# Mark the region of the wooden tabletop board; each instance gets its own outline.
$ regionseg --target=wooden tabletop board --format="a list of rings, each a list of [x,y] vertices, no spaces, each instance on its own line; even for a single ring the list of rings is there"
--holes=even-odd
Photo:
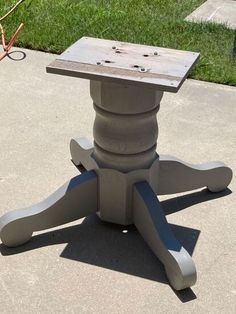
[[[199,53],[136,44],[87,37],[83,37],[75,43],[53,61],[47,68],[47,73],[52,73],[94,80],[100,80],[149,87],[165,91],[173,92],[177,92],[190,71],[199,58]]]

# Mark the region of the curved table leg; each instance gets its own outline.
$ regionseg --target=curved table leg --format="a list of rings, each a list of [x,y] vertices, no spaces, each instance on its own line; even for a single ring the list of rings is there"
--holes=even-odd
[[[171,156],[160,155],[159,162],[159,170],[156,189],[155,188],[155,192],[160,195],[165,194],[171,194],[188,191],[199,188],[203,187],[207,187],[211,192],[219,192],[227,188],[232,178],[232,170],[228,167],[222,162],[209,162],[204,164],[196,165],[191,165]]]
[[[87,138],[81,137],[83,138],[72,138],[70,144],[70,150],[73,163],[77,166],[82,165],[86,170],[90,170],[98,168],[98,167],[95,161],[91,156],[93,152],[93,145]]]
[[[167,276],[174,289],[179,290],[189,287],[195,284],[196,280],[196,269],[192,258],[175,237],[165,217],[162,207],[155,194],[147,182],[145,181],[134,184],[134,197],[133,206],[134,223],[148,244],[156,255],[164,265]]]
[[[23,209],[20,209],[7,213],[0,218],[0,236],[3,243],[4,244],[10,247],[18,246],[30,240],[33,232],[57,226],[73,221],[88,215],[98,210],[97,199],[97,174],[93,171],[89,171],[73,178],[61,187],[44,201],[31,207]]]

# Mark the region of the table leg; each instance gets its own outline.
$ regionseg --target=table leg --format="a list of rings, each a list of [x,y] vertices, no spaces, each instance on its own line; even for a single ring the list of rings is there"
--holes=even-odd
[[[93,171],[89,171],[73,178],[61,187],[44,201],[31,207],[23,209],[20,209],[7,213],[0,218],[0,236],[3,243],[4,244],[10,247],[21,245],[30,240],[33,232],[50,228],[76,220],[97,211],[97,189],[98,191],[97,182],[97,174]]]
[[[222,162],[209,162],[204,164],[196,165],[191,165],[171,156],[165,156],[159,155],[159,166],[157,182],[157,194],[170,194],[188,191],[199,188],[203,187],[207,187],[211,192],[219,192],[227,188],[232,178],[232,170],[228,167]]]
[[[165,217],[162,207],[150,185],[145,181],[134,184],[134,189],[133,211],[134,219],[134,223],[148,244],[156,255],[164,265],[167,276],[174,289],[179,290],[189,287],[195,284],[196,280],[196,269],[192,258],[175,237]]]
[[[86,138],[82,137],[80,138],[72,138],[70,144],[70,150],[73,163],[77,166],[82,165],[86,170],[90,170],[98,168],[98,167],[95,161],[92,157],[92,155],[94,148],[93,144]]]

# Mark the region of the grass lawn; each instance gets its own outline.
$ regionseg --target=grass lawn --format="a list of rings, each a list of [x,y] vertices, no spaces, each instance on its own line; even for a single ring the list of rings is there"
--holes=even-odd
[[[18,41],[18,45],[23,47],[57,53],[61,53],[64,49],[83,36],[90,36],[159,46],[201,52],[201,60],[192,73],[192,78],[236,86],[236,33],[221,25],[203,23],[197,24],[184,21],[185,17],[205,1],[203,0],[79,0],[26,0],[14,13],[5,19],[3,23],[6,32],[9,36],[22,21],[25,25],[24,29]],[[11,6],[17,0],[0,0],[0,16],[7,12]]]

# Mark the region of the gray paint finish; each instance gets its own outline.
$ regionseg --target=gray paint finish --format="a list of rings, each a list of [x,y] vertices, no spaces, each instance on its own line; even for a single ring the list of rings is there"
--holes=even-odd
[[[73,178],[46,199],[40,203],[28,208],[20,209],[7,213],[0,218],[0,236],[3,243],[11,248],[25,243],[30,240],[33,232],[47,229],[73,221],[81,218],[97,211],[98,210],[97,189],[97,177],[94,170]]]
[[[151,188],[146,181],[134,184],[134,198],[133,203],[134,219],[134,223],[141,234],[156,255],[161,261],[164,264],[167,276],[172,286],[177,290],[185,289],[195,284],[197,278],[195,265],[190,255],[175,237],[166,219],[161,205],[154,192]]]
[[[144,76],[140,76],[139,81],[142,86],[142,91],[135,85],[137,74],[132,77],[132,84],[126,84],[127,80],[123,78],[123,84],[102,81],[98,84],[91,80],[91,94],[96,112],[94,127],[94,147],[84,139],[80,140],[75,139],[71,140],[71,153],[75,165],[82,165],[93,172],[86,172],[77,178],[73,179],[44,202],[24,210],[19,210],[5,214],[0,220],[0,234],[2,241],[5,245],[12,246],[20,245],[29,240],[33,231],[45,229],[74,220],[98,211],[102,220],[120,224],[125,224],[135,223],[146,241],[163,264],[171,284],[175,289],[180,290],[193,285],[196,280],[196,272],[194,264],[188,253],[176,240],[165,218],[160,204],[155,195],[159,193],[159,185],[163,185],[160,189],[161,193],[173,193],[206,186],[212,191],[216,192],[226,189],[232,177],[232,171],[222,163],[214,163],[197,166],[191,166],[173,158],[159,158],[156,152],[156,143],[158,132],[156,117],[163,91],[158,82],[155,89],[149,89],[141,82]],[[67,74],[71,74],[70,69],[65,70]]]

